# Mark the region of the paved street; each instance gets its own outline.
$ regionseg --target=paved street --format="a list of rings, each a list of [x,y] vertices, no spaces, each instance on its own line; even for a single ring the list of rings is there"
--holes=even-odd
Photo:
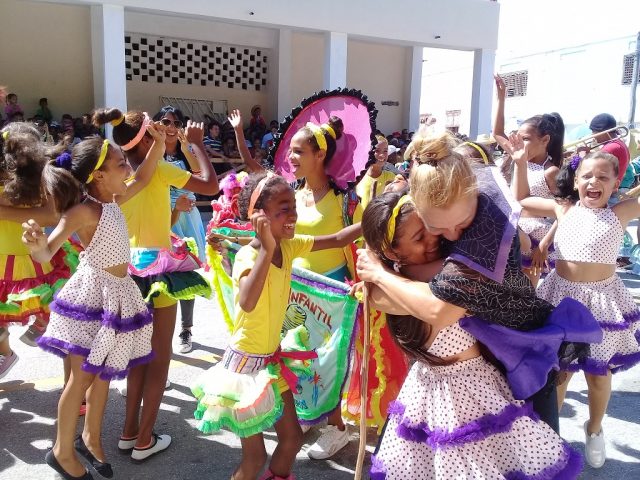
[[[189,385],[196,375],[213,364],[222,352],[227,337],[222,322],[218,320],[213,301],[197,300],[194,333],[194,350],[187,355],[174,354],[169,376],[173,387],[166,392],[157,426],[157,432],[171,434],[174,440],[169,450],[141,465],[135,465],[117,450],[116,443],[122,424],[125,400],[112,388],[106,414],[104,440],[107,453],[116,473],[115,478],[136,480],[156,478],[178,480],[229,478],[240,456],[239,442],[235,436],[227,432],[207,437],[194,430],[192,415],[195,403],[189,392]],[[0,384],[0,423],[2,430],[0,445],[0,480],[57,478],[43,460],[46,449],[51,446],[55,433],[54,422],[57,402],[62,384],[62,361],[35,348],[28,347],[18,340],[21,328],[12,328],[12,344],[20,356],[20,362]],[[605,467],[600,470],[586,469],[581,479],[640,479],[640,366],[614,377],[614,391],[605,423],[608,457]],[[309,460],[303,452],[299,454],[294,473],[301,479],[324,479],[339,480],[352,478],[357,452],[357,434],[354,429],[350,446],[329,462]],[[566,404],[562,412],[561,427],[563,436],[581,451],[583,447],[582,425],[588,414],[585,380],[578,375],[572,381]],[[269,453],[275,448],[275,434],[268,431],[265,436]],[[304,438],[307,444],[313,443],[318,431],[313,430]],[[376,434],[370,431],[370,438]]]

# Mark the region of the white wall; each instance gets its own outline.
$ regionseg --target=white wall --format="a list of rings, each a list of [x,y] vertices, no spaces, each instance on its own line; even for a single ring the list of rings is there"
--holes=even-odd
[[[610,113],[623,122],[628,120],[630,101],[630,85],[621,85],[623,57],[635,48],[635,37],[626,37],[602,42],[511,59],[498,60],[496,64],[499,72],[506,72],[518,70],[528,70],[528,91],[525,97],[507,99],[504,117],[522,120],[534,114],[555,111],[559,112],[568,127],[587,122],[595,115],[604,112]],[[640,105],[636,105],[636,120],[640,120]]]
[[[7,85],[9,92],[17,93],[19,103],[25,111],[25,117],[32,116],[37,108],[39,98],[46,96],[55,119],[59,120],[64,112],[77,116],[93,109],[93,90],[90,25],[90,8],[86,6],[35,3],[23,0],[1,0],[0,11],[0,58],[2,62],[0,78],[0,84]]]
[[[471,50],[481,48],[496,50],[499,7],[498,2],[483,0],[403,0],[399,3],[386,0],[326,0],[320,3],[295,0],[271,0],[259,2],[252,0],[215,1],[207,0],[108,0],[104,1],[90,0],[64,0],[80,4],[106,3],[125,6],[129,10],[149,12],[164,12],[183,17],[204,17],[256,26],[285,27],[311,31],[333,31],[385,41],[401,42],[407,45],[437,46],[445,48],[461,48]],[[49,2],[56,2],[61,0],[41,0]]]

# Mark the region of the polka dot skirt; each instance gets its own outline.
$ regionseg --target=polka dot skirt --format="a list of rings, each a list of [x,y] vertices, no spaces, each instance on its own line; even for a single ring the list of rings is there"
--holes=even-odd
[[[372,459],[371,479],[493,479],[534,477],[539,478],[576,478],[581,466],[580,456],[569,448],[548,425],[537,419],[530,404],[515,400],[502,374],[481,357],[435,368],[419,361],[414,364],[397,399],[389,408],[389,422],[376,457]],[[466,345],[468,339],[446,329],[440,332],[429,351],[456,353],[466,348],[454,348]]]
[[[136,284],[130,276],[117,277],[102,269],[119,264],[128,263],[130,256],[126,223],[117,204],[103,204],[103,211],[93,239],[83,253],[78,269],[57,295],[54,301],[50,304],[51,314],[47,330],[38,342],[42,348],[60,356],[75,354],[86,358],[83,367],[86,371],[100,375],[102,379],[121,378],[127,375],[128,369],[151,359],[152,316]]]
[[[537,295],[556,306],[567,296],[582,303],[591,311],[603,330],[604,336],[602,342],[590,345],[590,355],[583,363],[569,365],[572,371],[583,370],[591,374],[604,375],[610,370],[614,373],[627,369],[640,362],[640,313],[631,294],[617,274],[605,280],[594,282],[571,282],[559,276],[554,269],[537,289]]]

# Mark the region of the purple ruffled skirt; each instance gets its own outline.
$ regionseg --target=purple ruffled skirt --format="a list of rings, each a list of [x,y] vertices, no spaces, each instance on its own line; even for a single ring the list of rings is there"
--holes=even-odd
[[[103,270],[81,263],[77,271],[58,293],[54,301],[50,304],[51,314],[47,330],[38,341],[39,346],[45,350],[62,357],[72,353],[86,358],[82,367],[85,371],[99,375],[104,380],[125,377],[131,367],[149,362],[152,358],[151,339],[153,329],[151,312],[144,301],[137,285],[130,276],[117,277]]]
[[[538,419],[529,403],[515,400],[503,376],[481,356],[447,366],[433,367],[417,361],[413,366],[396,401],[389,407],[389,421],[377,455],[372,458],[371,478],[375,480],[388,479],[509,479],[576,479],[582,468],[582,459],[547,425]]]
[[[640,311],[631,294],[619,276],[615,274],[607,279],[595,282],[572,282],[563,278],[554,270],[537,289],[537,295],[554,305],[558,305],[565,297],[573,298],[589,309],[604,332],[602,342],[590,344],[590,356],[582,362],[569,365],[569,371],[582,370],[589,374],[604,375],[610,370],[614,373],[630,368],[640,362]]]

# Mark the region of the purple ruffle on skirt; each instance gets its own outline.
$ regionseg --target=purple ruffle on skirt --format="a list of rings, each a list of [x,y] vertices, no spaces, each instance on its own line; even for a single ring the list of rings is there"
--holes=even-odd
[[[512,471],[504,474],[506,480],[572,480],[577,478],[583,468],[583,460],[580,454],[565,443],[561,457],[555,464],[550,466],[535,474],[530,475],[520,471]],[[383,461],[374,455],[371,456],[370,480],[386,480],[387,474],[387,470]]]
[[[582,471],[583,465],[583,461],[582,456],[565,443],[562,457],[555,464],[550,466],[535,474],[530,475],[520,471],[514,471],[505,474],[506,480],[565,480],[576,479]]]
[[[103,326],[111,328],[118,332],[129,332],[137,330],[153,322],[153,316],[149,310],[143,313],[137,313],[133,317],[123,318],[116,314],[102,309],[94,309],[82,305],[78,305],[56,298],[50,305],[50,310],[63,316],[81,321],[100,321]]]
[[[608,331],[621,331],[626,330],[631,327],[633,323],[640,321],[640,308],[631,313],[623,314],[624,322],[608,322],[600,321],[599,324],[602,329]]]
[[[570,298],[565,298],[553,311],[543,328],[527,331],[518,331],[490,323],[476,317],[466,317],[460,320],[460,326],[488,348],[506,369],[506,377],[516,399],[524,399],[528,398],[543,388],[547,381],[550,370],[560,368],[558,354],[562,342],[598,343],[602,341],[603,332],[593,315],[583,304]]]
[[[126,377],[130,369],[143,364],[148,363],[153,359],[155,353],[152,352],[142,357],[131,359],[128,364],[126,369],[118,370],[100,365],[95,365],[91,364],[85,360],[81,368],[85,371],[92,374],[99,375],[102,380],[108,381],[114,379],[121,379]],[[37,340],[38,346],[44,350],[64,359],[69,354],[79,355],[85,358],[90,354],[90,349],[75,345],[54,338],[42,336]]]
[[[588,358],[576,364],[570,364],[567,368],[567,370],[572,372],[583,371],[590,374],[603,376],[608,374],[608,372],[615,373],[627,370],[640,363],[640,352],[637,352],[629,354],[616,354],[607,362]],[[640,344],[640,331],[638,331],[635,336]]]
[[[414,426],[409,425],[410,419],[405,418],[400,421],[396,431],[397,436],[408,441],[425,443],[434,449],[456,447],[467,443],[480,441],[495,434],[510,431],[512,424],[519,418],[528,417],[537,421],[538,416],[534,413],[532,404],[528,402],[521,406],[510,404],[497,414],[488,414],[450,431],[442,428],[429,429],[424,421]],[[389,408],[390,414],[402,416],[404,412],[404,407],[399,401],[395,401]]]

